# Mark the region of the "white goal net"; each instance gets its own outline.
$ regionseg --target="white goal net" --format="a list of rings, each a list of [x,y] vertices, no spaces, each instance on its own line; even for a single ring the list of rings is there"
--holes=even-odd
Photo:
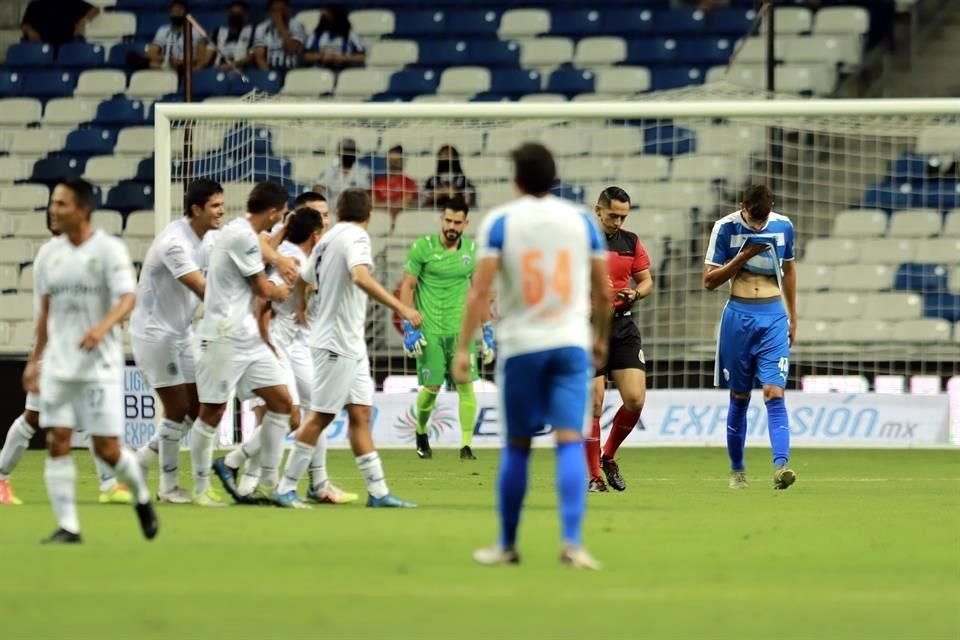
[[[345,139],[355,142],[357,163],[375,179],[388,173],[388,151],[402,146],[403,173],[417,185],[408,207],[392,216],[385,204],[376,206],[370,227],[379,278],[390,288],[398,286],[406,253],[415,237],[439,231],[439,214],[425,196],[430,178],[438,174],[438,150],[455,147],[466,182],[442,176],[440,182],[464,186],[474,202],[469,217],[474,231],[490,208],[514,197],[508,151],[527,141],[542,141],[557,157],[561,181],[555,192],[592,208],[602,188],[618,185],[630,194],[634,206],[624,227],[637,233],[651,257],[655,291],[637,305],[651,388],[702,388],[712,384],[715,332],[728,289],[708,293],[701,285],[704,253],[713,222],[734,210],[746,185],[765,182],[775,192],[776,210],[793,218],[797,233],[800,318],[790,386],[819,390],[943,390],[960,353],[960,262],[959,101],[793,101],[733,91],[719,96],[681,90],[638,103],[449,104],[227,103],[157,106],[156,205],[159,225],[181,214],[184,183],[203,176],[223,183],[230,215],[241,215],[249,188],[260,179],[283,182],[292,196],[321,182],[322,173],[339,162],[338,150]],[[414,361],[404,358],[392,315],[378,306],[370,311],[367,333],[376,379],[414,374]]]

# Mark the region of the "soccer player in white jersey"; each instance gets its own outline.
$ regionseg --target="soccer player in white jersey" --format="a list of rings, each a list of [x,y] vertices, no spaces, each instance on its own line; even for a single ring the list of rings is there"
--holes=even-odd
[[[160,528],[150,500],[149,491],[133,452],[121,447],[124,361],[120,325],[134,307],[136,298],[133,265],[123,242],[92,227],[90,218],[95,205],[93,187],[82,179],[69,179],[57,184],[51,198],[50,210],[62,235],[53,241],[33,277],[42,302],[37,320],[36,343],[23,375],[25,391],[41,394],[40,426],[46,428],[50,455],[45,466],[45,481],[59,528],[46,541],[52,543],[76,543],[81,542],[75,495],[76,471],[71,454],[71,435],[80,425],[91,434],[96,455],[109,465],[136,493],[136,511],[144,536],[152,540]]]
[[[194,499],[202,502],[209,494],[215,436],[228,402],[235,392],[243,400],[259,395],[266,403],[267,409],[261,433],[261,474],[258,492],[269,498],[273,496],[285,437],[291,427],[291,412],[294,403],[285,381],[285,372],[277,356],[261,335],[254,314],[254,301],[257,296],[284,303],[290,293],[287,284],[272,284],[266,276],[259,234],[272,228],[286,213],[288,194],[280,184],[262,181],[249,193],[246,215],[225,225],[214,243],[209,255],[204,314],[196,330],[196,376],[199,401],[199,417],[192,428],[190,450],[195,482]]]
[[[203,271],[206,267],[206,249],[204,239],[208,232],[221,228],[224,211],[223,187],[218,183],[205,178],[190,182],[186,190],[184,216],[170,223],[151,244],[142,267],[138,287],[138,304],[132,315],[130,330],[135,361],[147,382],[157,394],[163,407],[163,415],[156,433],[161,472],[157,497],[162,502],[181,504],[192,502],[191,494],[178,485],[180,439],[192,425],[198,414],[198,402],[192,346],[192,321],[197,308],[203,299],[206,283]],[[141,467],[147,470],[155,456],[149,444],[137,452]]]
[[[40,401],[39,394],[27,392],[24,411],[9,428],[6,439],[0,453],[0,505],[19,505],[23,502],[16,496],[9,478],[19,463],[31,440],[40,426],[39,419]],[[100,484],[99,502],[103,504],[132,504],[133,498],[129,490],[121,483],[117,482],[116,477],[111,467],[102,461],[94,453],[93,457]],[[33,266],[36,270],[49,249],[52,239],[41,246],[33,260]],[[41,303],[41,297],[36,289],[33,293],[34,311],[34,321],[38,315]],[[48,228],[54,236],[60,235],[53,222],[53,218],[48,210],[47,219]],[[93,443],[91,438],[89,445],[93,454]]]
[[[366,482],[368,507],[411,507],[416,506],[391,494],[387,485],[379,456],[374,447],[370,423],[374,388],[364,334],[368,296],[393,310],[415,326],[420,327],[423,319],[416,310],[405,305],[382,287],[372,274],[373,262],[369,235],[366,230],[371,216],[371,198],[365,190],[350,188],[340,194],[336,206],[337,222],[314,248],[297,284],[298,291],[303,291],[309,286],[316,287],[315,315],[312,320],[309,341],[314,368],[309,416],[296,433],[294,445],[277,492],[280,499],[286,506],[305,507],[296,494],[296,489],[313,456],[315,446],[323,431],[345,406],[347,412],[349,436],[356,463]]]
[[[532,437],[551,426],[556,440],[556,484],[562,532],[561,562],[577,568],[597,569],[599,565],[582,546],[581,531],[586,499],[586,464],[582,434],[588,419],[593,368],[603,366],[608,344],[612,305],[605,242],[592,216],[584,209],[549,194],[557,176],[554,158],[544,146],[528,142],[514,151],[515,185],[523,197],[491,210],[479,233],[478,260],[454,363],[457,382],[469,382],[469,351],[486,308],[496,277],[500,316],[497,332],[499,345],[498,378],[500,409],[506,432],[498,482],[501,527],[499,543],[474,552],[474,560],[482,565],[518,564],[516,538],[527,482]]]

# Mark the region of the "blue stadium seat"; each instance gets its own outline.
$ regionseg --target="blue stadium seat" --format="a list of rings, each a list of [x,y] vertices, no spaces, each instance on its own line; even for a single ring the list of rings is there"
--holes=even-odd
[[[715,34],[723,34],[738,38],[746,36],[756,17],[756,13],[753,9],[737,8],[711,10],[707,19],[709,32]]]
[[[913,196],[910,207],[915,207],[948,210],[960,207],[960,184],[952,180],[928,180],[913,189]]]
[[[488,92],[483,92],[474,95],[470,98],[469,102],[510,102],[515,99],[503,94]]]
[[[252,70],[244,72],[250,82],[248,84],[243,82],[242,77],[234,73],[229,74],[229,90],[231,95],[242,95],[254,88],[260,91],[271,94],[278,94],[283,85],[283,81],[284,77],[283,73],[277,70]]]
[[[205,69],[194,74],[192,88],[193,93],[195,98],[203,98],[211,96],[240,95],[231,92],[230,73],[224,72],[217,69]]]
[[[269,128],[243,125],[229,130],[224,137],[223,147],[229,150],[239,158],[248,157],[252,143],[254,156],[268,156],[273,155],[272,144],[272,134]]]
[[[121,181],[118,185],[110,189],[106,197],[105,208],[113,209],[125,214],[135,210],[149,210],[153,208],[152,186],[140,184],[134,181]]]
[[[673,38],[648,38],[650,39],[633,40],[629,41],[627,47],[627,64],[669,64],[675,62],[679,51],[678,41]]]
[[[551,27],[550,34],[555,35],[579,37],[584,37],[600,33],[603,25],[603,17],[601,12],[596,9],[580,9],[576,10],[564,10],[551,12]]]
[[[924,306],[923,313],[925,317],[940,318],[953,322],[960,320],[960,295],[945,293],[931,293],[924,295]]]
[[[138,165],[136,174],[134,179],[138,182],[149,184],[153,183],[155,174],[154,165],[154,158],[151,156],[140,161]]]
[[[656,32],[662,34],[692,34],[701,33],[706,30],[706,12],[696,9],[676,9],[669,11],[657,12],[654,21]]]
[[[723,65],[727,64],[734,50],[736,41],[725,37],[719,38],[686,38],[678,41],[678,49],[677,62],[694,65],[708,66]]]
[[[171,24],[168,11],[163,12],[139,12],[137,16],[137,29],[135,34],[135,38],[152,40],[160,26]]]
[[[22,76],[19,72],[13,71],[9,71],[0,69],[0,97],[11,97],[23,95],[23,83]]]
[[[94,124],[105,127],[143,126],[145,118],[145,108],[142,101],[123,98],[114,98],[100,102],[97,108]]]
[[[127,57],[130,53],[144,55],[149,41],[141,40],[136,40],[131,42],[116,43],[110,49],[107,59],[107,65],[111,67],[120,68],[125,68]]]
[[[73,130],[67,136],[63,151],[65,155],[89,156],[96,155],[104,155],[112,153],[116,143],[117,134],[114,130],[96,127]]]
[[[903,209],[911,207],[914,200],[913,188],[910,183],[883,181],[872,185],[865,191],[863,199],[863,207],[890,211],[896,209]],[[925,206],[921,204],[915,206]]]
[[[701,68],[695,67],[670,67],[666,68],[653,69],[652,88],[655,91],[666,90],[679,88],[690,85],[699,85],[705,83],[705,73]]]
[[[516,97],[540,92],[542,88],[542,77],[539,72],[531,70],[496,70],[492,73],[490,93],[505,95]]]
[[[387,93],[399,96],[411,96],[429,94],[435,94],[439,81],[439,75],[431,70],[412,70],[408,71],[400,71],[393,74],[390,79]]]
[[[62,156],[51,156],[37,161],[32,169],[31,181],[45,184],[51,186],[66,178],[73,178],[82,176],[85,168],[85,158]]]
[[[394,37],[398,38],[415,36],[443,36],[446,32],[446,14],[442,11],[404,11],[396,13]]]
[[[404,96],[398,95],[388,92],[379,93],[369,97],[367,100],[368,102],[385,103],[396,103],[409,102],[413,96]]]
[[[66,97],[72,95],[77,83],[77,77],[75,73],[64,71],[33,71],[23,75],[23,94],[28,95],[42,99],[54,97]]]
[[[10,45],[7,50],[4,64],[8,67],[15,68],[30,68],[39,67],[48,68],[52,66],[54,62],[54,52],[53,47],[49,44],[45,44],[29,42],[19,42]]]
[[[467,40],[428,40],[419,43],[418,65],[432,67],[464,66],[470,63]]]
[[[900,265],[895,273],[894,289],[927,293],[944,292],[948,290],[948,269],[941,265],[930,264],[906,263]]]
[[[253,171],[254,181],[259,181],[289,179],[292,174],[292,166],[291,162],[282,158],[274,157],[255,156],[253,163]]]
[[[928,179],[928,177],[936,177],[939,172],[939,168],[938,161],[923,155],[906,153],[892,162],[890,172],[888,177],[893,181],[904,182],[922,182]]]
[[[447,13],[445,34],[453,36],[476,36],[495,37],[500,23],[500,12],[492,10],[460,10]]]
[[[82,69],[87,69],[101,67],[105,64],[106,56],[106,50],[102,44],[78,41],[67,43],[61,46],[57,55],[57,64],[63,67]]]
[[[565,183],[557,183],[551,190],[551,192],[554,196],[582,204],[584,202],[586,193],[584,188],[582,186]]]
[[[594,92],[595,82],[595,75],[592,71],[577,69],[558,69],[549,75],[546,91],[549,93],[557,93],[570,96],[585,93],[590,93]]]
[[[675,156],[694,152],[696,148],[696,136],[693,130],[683,127],[666,124],[662,124],[644,128],[644,153],[652,155]]]
[[[470,64],[492,67],[519,66],[520,54],[520,46],[512,41],[488,40],[470,41],[468,47]]]
[[[606,35],[618,35],[628,37],[654,33],[654,12],[647,10],[629,9],[631,10],[615,10],[605,11],[602,18],[600,32]]]

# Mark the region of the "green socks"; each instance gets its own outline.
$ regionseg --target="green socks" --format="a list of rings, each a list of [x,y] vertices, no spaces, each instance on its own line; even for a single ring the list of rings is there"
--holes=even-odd
[[[473,384],[470,383],[466,384],[457,384],[456,388],[459,399],[459,415],[461,427],[461,446],[470,446],[472,442],[472,438],[477,415],[477,404]]]
[[[416,401],[417,421],[416,434],[422,435],[427,433],[427,426],[431,415],[436,405],[438,392],[434,392],[424,387],[419,393]]]

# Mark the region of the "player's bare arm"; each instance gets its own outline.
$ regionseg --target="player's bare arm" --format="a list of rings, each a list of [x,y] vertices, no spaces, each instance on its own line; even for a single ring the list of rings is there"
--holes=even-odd
[[[206,280],[202,272],[198,271],[193,271],[182,276],[178,280],[191,291],[202,301],[204,298],[206,287]]]
[[[83,338],[80,345],[83,350],[90,351],[97,347],[107,333],[115,326],[123,322],[134,309],[136,302],[136,295],[133,293],[126,293],[119,296],[118,301],[98,323],[89,329]]]
[[[629,304],[631,304],[650,295],[653,289],[653,280],[652,275],[649,269],[645,269],[632,274],[636,286],[622,289],[617,292],[616,297],[619,300],[623,300]]]
[[[713,290],[725,283],[739,274],[746,263],[752,258],[768,250],[768,246],[762,245],[752,244],[745,247],[731,260],[722,266],[710,265],[705,265],[703,276],[703,286],[708,290]]]
[[[608,261],[606,257],[591,259],[591,290],[593,337],[593,350],[594,364],[596,368],[601,368],[605,363],[609,346],[610,327],[613,307],[612,291],[609,285],[610,279]]]
[[[251,288],[256,296],[279,303],[285,302],[289,296],[290,290],[286,284],[275,284],[269,281],[264,272],[261,271],[247,278]]]
[[[494,280],[501,264],[500,257],[487,257],[479,260],[474,273],[472,285],[468,294],[463,324],[459,335],[457,351],[453,366],[453,376],[456,383],[465,384],[472,382],[470,374],[470,346],[484,318],[490,315],[490,303]]]
[[[49,310],[49,295],[42,295],[39,312],[36,321],[34,348],[30,355],[23,374],[23,386],[25,391],[35,394],[39,393],[40,364],[48,340],[47,329],[47,322]]]
[[[260,234],[258,238],[265,265],[273,266],[285,281],[290,284],[295,282],[299,274],[299,264],[295,257],[281,255],[267,238],[266,234]]]
[[[790,345],[792,348],[796,335],[798,319],[797,314],[797,301],[796,297],[797,287],[797,274],[795,261],[790,260],[783,262],[783,292],[786,303],[789,320],[789,333]]]
[[[307,326],[307,309],[309,296],[316,290],[299,275],[294,284],[294,290],[293,294],[297,302],[295,312],[295,319],[297,323],[303,326]]]
[[[361,264],[352,268],[351,273],[352,282],[369,296],[378,302],[392,309],[413,325],[419,328],[422,323],[422,315],[411,306],[405,304],[399,299],[390,293],[375,279],[367,265]]]
[[[415,293],[417,285],[417,277],[409,273],[404,273],[404,275],[399,288],[399,298],[402,303],[410,307],[414,306]]]
[[[269,333],[270,322],[274,314],[270,300],[258,297],[255,301],[255,315],[257,319],[259,334],[266,345],[276,354],[276,350],[270,339],[270,331]]]

